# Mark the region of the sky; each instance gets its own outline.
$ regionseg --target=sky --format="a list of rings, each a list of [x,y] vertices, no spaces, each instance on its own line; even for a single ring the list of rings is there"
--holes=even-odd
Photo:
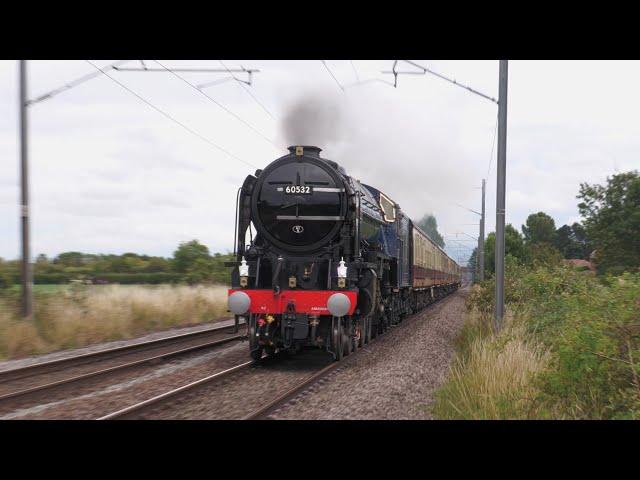
[[[322,155],[343,165],[350,175],[387,193],[416,221],[427,212],[435,215],[451,256],[465,263],[478,235],[478,216],[466,209],[480,210],[481,180],[487,178],[486,233],[494,231],[496,176],[496,104],[431,75],[399,75],[397,89],[388,84],[393,60],[287,61],[222,60],[228,68],[257,68],[251,87],[230,79],[228,73],[179,73],[182,79],[168,72],[108,71],[109,75],[172,118],[167,117],[106,76],[100,76],[29,107],[29,158],[31,198],[32,256],[43,253],[49,256],[72,250],[94,253],[134,252],[170,257],[179,243],[196,238],[214,251],[232,251],[236,193],[246,176],[285,154],[288,144],[314,144],[323,149]],[[608,175],[639,168],[640,126],[640,61],[509,61],[506,221],[519,229],[530,213],[542,210],[553,216],[558,226],[580,220],[576,197],[581,182],[604,183]],[[19,202],[18,61],[0,61],[0,257],[11,259],[20,257]],[[414,61],[493,97],[498,97],[498,61]],[[85,61],[28,61],[28,97],[33,98],[97,70]],[[220,60],[158,60],[168,68],[201,67],[222,68]],[[208,98],[192,86],[218,80],[222,82],[203,89]],[[418,71],[402,61],[397,69]],[[100,68],[116,61],[94,61]],[[152,60],[143,61],[148,67],[161,68]],[[124,66],[137,67],[142,64],[135,59]]]

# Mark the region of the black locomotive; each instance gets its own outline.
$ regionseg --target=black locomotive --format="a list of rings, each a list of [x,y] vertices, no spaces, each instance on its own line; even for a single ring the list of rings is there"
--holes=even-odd
[[[404,214],[398,205],[380,191],[351,177],[336,162],[320,157],[321,148],[312,146],[291,146],[288,154],[246,178],[238,193],[236,212],[235,250],[237,261],[233,262],[232,287],[229,291],[229,308],[237,317],[244,316],[248,325],[251,356],[256,359],[279,350],[296,351],[306,346],[323,347],[339,360],[411,314],[457,289],[460,284],[460,267]]]

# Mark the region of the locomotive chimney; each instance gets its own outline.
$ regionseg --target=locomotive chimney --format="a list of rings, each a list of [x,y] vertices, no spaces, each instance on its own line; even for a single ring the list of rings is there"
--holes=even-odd
[[[289,146],[288,149],[291,154],[300,155],[300,150],[302,150],[302,154],[319,158],[319,155],[322,150],[321,148],[314,146]]]

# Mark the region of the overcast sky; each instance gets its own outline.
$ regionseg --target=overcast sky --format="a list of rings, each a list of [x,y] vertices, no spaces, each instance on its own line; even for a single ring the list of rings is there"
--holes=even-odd
[[[474,242],[460,232],[477,237],[478,217],[455,204],[479,211],[481,178],[487,178],[487,233],[495,226],[496,150],[489,170],[498,106],[431,75],[400,75],[397,89],[376,80],[351,87],[357,80],[393,79],[380,71],[391,69],[393,61],[326,61],[342,90],[321,61],[273,61],[224,60],[225,66],[257,68],[251,88],[230,80],[203,90],[242,121],[170,73],[111,72],[109,74],[208,141],[182,128],[103,75],[29,108],[33,256],[42,253],[52,256],[70,250],[98,253],[136,252],[169,257],[179,242],[197,238],[215,252],[232,250],[236,191],[248,173],[263,167],[286,152],[286,145],[304,140],[323,148],[323,155],[345,166],[349,174],[386,192],[416,221],[426,212],[434,213],[453,257],[465,261]],[[509,70],[506,221],[519,229],[529,213],[542,210],[553,216],[558,226],[579,220],[576,195],[581,182],[605,182],[607,175],[639,168],[640,135],[640,63],[629,61],[510,61]],[[19,258],[19,219],[18,78],[16,60],[0,63],[0,258]],[[497,98],[498,61],[415,61]],[[86,61],[30,61],[29,66],[29,97],[33,98],[94,70]],[[227,73],[183,73],[184,78],[195,85],[226,78]],[[169,67],[191,66],[221,68],[219,61],[159,61]],[[292,111],[305,105],[305,124],[298,130],[291,128]],[[159,67],[151,60],[144,61],[149,67]],[[113,61],[96,61],[103,67]],[[234,156],[217,149],[215,143]]]

